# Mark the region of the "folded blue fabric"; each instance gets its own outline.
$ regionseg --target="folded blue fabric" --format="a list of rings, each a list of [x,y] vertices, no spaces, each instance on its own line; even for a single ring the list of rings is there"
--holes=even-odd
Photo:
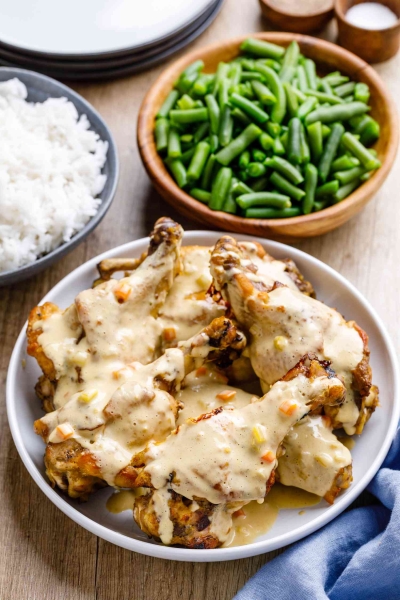
[[[350,510],[313,535],[294,545],[283,554],[266,564],[244,587],[233,600],[400,600],[400,428],[383,465],[368,487],[369,491],[374,494],[381,504]]]

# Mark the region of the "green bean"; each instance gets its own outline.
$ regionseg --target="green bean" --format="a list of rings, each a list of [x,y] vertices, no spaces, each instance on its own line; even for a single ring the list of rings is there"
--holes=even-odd
[[[229,96],[230,80],[227,78],[225,78],[220,81],[218,93],[218,102],[220,110],[222,111],[225,106],[228,105],[229,101]]]
[[[360,180],[356,179],[351,182],[339,188],[335,194],[333,196],[333,200],[336,204],[337,203],[341,201],[351,194],[359,185],[359,181]]]
[[[241,181],[238,181],[232,184],[232,192],[235,196],[239,195],[248,194],[253,192],[252,188],[251,188]]]
[[[164,152],[168,147],[169,123],[168,119],[164,118],[160,118],[156,120],[155,126],[156,148],[159,153]]]
[[[269,118],[268,114],[264,111],[258,107],[257,107],[255,103],[251,101],[244,97],[234,93],[230,98],[232,105],[243,110],[248,116],[256,121],[261,124],[265,123]]]
[[[284,146],[279,137],[277,137],[274,139],[273,146],[273,151],[275,154],[276,155],[280,156],[285,154],[286,151]]]
[[[331,128],[328,126],[324,124],[322,124],[322,137],[324,141],[329,136],[331,132]]]
[[[189,166],[187,173],[187,179],[189,183],[192,183],[200,178],[206,164],[208,157],[210,153],[210,144],[203,141],[196,146],[195,151]]]
[[[196,148],[192,147],[182,154],[180,158],[181,161],[185,166],[189,164],[194,154],[195,149]]]
[[[361,142],[357,140],[355,136],[349,132],[346,132],[343,136],[342,142],[344,147],[352,153],[361,163],[367,170],[373,170],[379,168],[381,164]]]
[[[341,75],[338,71],[337,74],[330,74],[323,78],[324,81],[328,82],[331,88],[334,88],[349,81],[349,77]]]
[[[296,200],[301,200],[305,196],[305,192],[292,184],[288,180],[284,178],[278,173],[275,170],[270,177],[270,183],[276,187],[280,191],[292,198]]]
[[[231,110],[229,106],[225,105],[222,111],[221,115],[219,132],[218,136],[219,138],[219,142],[222,147],[226,147],[230,143],[232,139],[233,129],[233,120],[231,116]]]
[[[185,94],[181,96],[181,98],[177,101],[177,105],[180,109],[184,110],[192,108],[196,107],[195,106],[195,101],[187,94]]]
[[[237,210],[237,205],[234,197],[232,193],[232,189],[231,189],[226,198],[222,208],[223,211],[230,214],[236,214]]]
[[[231,112],[232,117],[237,120],[241,122],[242,124],[247,126],[252,122],[249,118],[242,110],[238,108],[234,108]]]
[[[178,158],[182,155],[180,138],[179,133],[175,128],[171,127],[169,131],[168,138],[168,158]]]
[[[256,56],[277,59],[281,58],[284,55],[285,51],[282,47],[269,42],[268,42],[253,38],[248,38],[241,44],[240,49],[243,51]]]
[[[331,166],[331,171],[334,172],[347,170],[352,169],[360,165],[360,161],[355,157],[351,157],[344,155],[334,160]]]
[[[293,88],[290,84],[289,82],[284,82],[283,85],[286,95],[287,105],[290,117],[295,117],[299,109],[297,97],[294,92]]]
[[[370,179],[374,172],[370,171],[366,171],[365,173],[360,176],[360,181],[363,182],[368,180],[369,179]]]
[[[214,154],[210,154],[202,174],[201,185],[202,189],[209,190],[211,187],[211,182],[212,182],[215,169],[217,162]]]
[[[308,140],[309,142],[312,157],[314,162],[319,161],[323,151],[323,145],[322,126],[320,120],[307,127]]]
[[[289,120],[288,146],[288,157],[289,161],[293,164],[300,164],[301,160],[301,121],[296,117]]]
[[[206,105],[208,109],[208,112],[210,123],[211,132],[218,135],[219,131],[220,117],[220,109],[218,104],[215,98],[212,94],[208,94],[205,98]]]
[[[250,152],[247,150],[246,150],[241,153],[238,163],[241,170],[242,169],[246,169],[250,162]]]
[[[323,92],[316,91],[316,90],[309,89],[305,92],[307,96],[315,97],[316,99],[322,103],[326,103],[334,105],[339,104],[343,104],[343,100],[333,94],[327,94]]]
[[[251,190],[256,193],[261,192],[267,190],[268,186],[268,178],[265,176],[255,179],[253,179],[251,183]]]
[[[359,101],[364,103],[368,103],[370,95],[370,91],[368,85],[360,82],[356,84],[354,92],[354,96],[356,101]]]
[[[324,199],[326,200],[319,201],[315,201],[314,204],[313,208],[313,212],[318,212],[322,210],[327,207],[329,203],[329,199]]]
[[[208,204],[210,200],[211,196],[211,192],[198,188],[192,188],[190,191],[190,195],[196,199],[206,204]]]
[[[276,156],[266,159],[264,164],[274,170],[278,172],[285,177],[292,183],[296,185],[301,184],[304,180],[303,176],[296,167],[295,167],[289,162],[283,158]]]
[[[296,96],[298,100],[300,103],[304,103],[307,99],[307,96],[301,91],[295,88],[292,83],[293,92]]]
[[[192,87],[198,77],[198,72],[194,71],[188,74],[182,73],[175,85],[175,86],[181,94],[188,92]]]
[[[241,64],[237,62],[233,62],[230,69],[229,74],[230,84],[231,86],[235,86],[239,84],[241,79],[241,76],[242,68]]]
[[[301,162],[302,164],[306,164],[310,162],[310,148],[309,148],[305,134],[304,126],[302,124],[301,129],[300,137],[301,151]]]
[[[242,71],[241,76],[241,81],[245,82],[250,81],[252,81],[251,82],[255,80],[259,81],[263,81],[263,78],[261,74],[256,72],[250,71]]]
[[[279,74],[279,73],[281,69],[281,64],[277,61],[273,59],[258,59],[257,63],[262,64],[263,64],[268,67],[269,67]]]
[[[347,82],[346,84],[340,85],[336,87],[334,93],[338,96],[342,98],[343,98],[354,92],[356,86],[355,82]]]
[[[351,95],[345,97],[343,100],[345,103],[349,103],[354,102],[354,95],[351,94]]]
[[[320,186],[316,189],[316,195],[315,193],[316,198],[322,198],[333,195],[338,191],[339,187],[339,183],[337,180],[333,180],[326,183]]]
[[[271,121],[269,121],[266,125],[265,127],[267,131],[271,136],[271,137],[275,138],[279,136],[281,132],[281,126],[277,123],[275,123]]]
[[[263,150],[267,151],[272,149],[273,148],[274,140],[268,133],[265,132],[261,134],[259,138],[259,142]]]
[[[265,174],[267,170],[265,165],[261,163],[257,162],[250,162],[247,168],[247,171],[250,177],[255,178],[261,177]]]
[[[308,86],[309,89],[313,90],[317,90],[317,85],[316,66],[314,61],[310,59],[306,59],[304,62],[304,67],[306,75]]]
[[[323,92],[327,94],[332,95],[333,93],[332,89],[329,83],[326,79],[320,79],[319,82],[319,89]]]
[[[182,188],[186,185],[187,181],[186,170],[184,165],[180,159],[174,159],[167,162],[167,164],[178,186]]]
[[[374,143],[380,136],[380,126],[378,122],[371,118],[365,126],[362,131],[360,135],[360,142],[365,145],[370,145]]]
[[[202,100],[198,99],[196,101],[195,99],[194,106],[196,108],[203,108],[204,106],[204,104]]]
[[[299,88],[301,92],[305,92],[309,87],[305,70],[303,65],[299,65],[297,68],[297,73]]]
[[[334,177],[343,185],[347,184],[354,180],[358,178],[365,173],[365,169],[361,166],[357,166],[347,170],[339,171],[334,173]]]
[[[325,107],[320,107],[308,114],[305,120],[306,124],[308,125],[316,121],[320,121],[323,123],[331,123],[337,121],[346,121],[353,117],[367,112],[369,108],[366,104],[359,102],[353,102],[351,103],[346,103]]]
[[[266,206],[278,208],[282,209],[285,208],[290,208],[291,204],[290,199],[288,196],[280,194],[273,192],[254,192],[239,196],[236,200],[238,205],[245,210],[254,206]]]
[[[221,210],[227,197],[231,187],[232,175],[232,170],[227,167],[222,167],[218,173],[212,185],[211,196],[209,205],[212,210]]]
[[[269,105],[276,103],[276,98],[269,89],[269,88],[259,81],[253,80],[251,83],[253,89],[256,95],[259,99],[262,104]]]
[[[215,77],[213,89],[212,93],[215,97],[219,91],[220,83],[223,79],[227,78],[229,71],[229,65],[223,62],[218,63],[217,71]]]
[[[312,163],[306,165],[305,172],[305,196],[302,205],[302,209],[304,214],[310,214],[313,208],[315,200],[315,194],[317,186],[318,177],[318,173],[317,169]]]
[[[219,147],[219,139],[218,135],[214,134],[210,134],[209,136],[209,140],[211,151],[211,153],[215,154],[218,151]]]
[[[325,182],[327,178],[333,161],[335,157],[344,132],[345,131],[344,126],[340,123],[335,123],[332,128],[331,133],[327,141],[322,155],[319,162],[318,167],[319,175],[322,181]]]
[[[201,74],[196,80],[193,85],[192,92],[198,96],[204,96],[208,93],[210,88],[214,81],[215,77],[214,75],[206,74]]]
[[[240,135],[230,142],[230,144],[218,152],[216,156],[218,162],[225,166],[226,166],[239,155],[253,142],[260,136],[262,132],[260,128],[254,124],[250,124],[244,129]]]
[[[194,134],[193,138],[194,144],[196,144],[206,137],[208,133],[209,129],[209,124],[208,122],[204,122],[199,125]]]
[[[197,73],[198,74],[204,67],[204,62],[200,59],[195,61],[187,67],[185,69],[182,73],[181,75],[185,76],[190,75],[193,73]]]
[[[168,114],[175,104],[177,100],[179,97],[179,92],[176,90],[172,90],[168,95],[157,114],[157,117],[167,117]]]
[[[267,158],[265,153],[262,151],[256,148],[252,150],[252,157],[254,162],[264,162],[266,158]]]
[[[280,141],[285,151],[285,153],[287,152],[288,142],[288,131],[285,131],[280,137]]]
[[[171,120],[174,124],[189,124],[208,120],[208,112],[207,108],[194,108],[196,109],[180,110],[174,109],[170,111],[169,115]]]
[[[180,137],[181,144],[191,144],[193,141],[193,137],[195,137],[191,134],[181,134]]]
[[[306,101],[301,104],[297,111],[296,116],[300,119],[304,119],[313,109],[317,103],[318,101],[316,97],[311,97],[311,96],[306,99]]]
[[[292,41],[287,48],[284,55],[282,63],[282,68],[280,72],[279,76],[282,82],[290,82],[293,78],[295,74],[300,52],[299,46],[296,41]]]
[[[266,219],[279,218],[288,218],[295,217],[300,215],[300,209],[296,207],[292,207],[288,208],[281,209],[271,208],[250,208],[245,211],[245,217],[248,218]]]
[[[272,107],[270,116],[272,121],[276,123],[281,123],[285,116],[286,112],[286,97],[284,88],[276,72],[265,65],[255,64],[254,69],[262,74],[266,80],[266,84],[271,90],[276,99],[276,103]]]
[[[249,72],[251,72],[253,71],[255,62],[254,59],[247,58],[242,56],[241,61],[242,68]]]

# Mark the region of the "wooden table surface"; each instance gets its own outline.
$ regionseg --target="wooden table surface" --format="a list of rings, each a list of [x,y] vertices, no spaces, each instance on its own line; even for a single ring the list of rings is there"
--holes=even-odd
[[[135,127],[138,109],[145,92],[161,71],[162,66],[139,75],[106,83],[73,86],[102,114],[114,134],[118,147],[121,165],[119,188],[111,210],[96,231],[73,252],[56,265],[33,279],[7,289],[0,289],[0,495],[0,600],[215,600],[230,600],[237,591],[274,553],[233,562],[203,564],[171,562],[139,555],[117,547],[96,537],[71,521],[48,500],[32,480],[19,458],[10,435],[5,408],[5,384],[9,358],[16,339],[30,309],[62,278],[85,261],[114,246],[147,235],[156,218],[165,214],[179,219],[151,187],[138,155]],[[400,255],[400,176],[398,160],[385,185],[363,213],[335,232],[296,245],[330,265],[350,280],[377,310],[393,337],[396,347],[400,350],[400,329],[393,326],[398,322],[398,299],[400,295],[400,272],[397,265]],[[267,24],[261,19],[257,0],[228,0],[214,23],[191,47],[199,47],[217,40],[265,29]],[[400,106],[400,56],[377,68]],[[196,229],[195,223],[180,219],[185,229]],[[332,40],[335,34],[333,25],[324,35]]]

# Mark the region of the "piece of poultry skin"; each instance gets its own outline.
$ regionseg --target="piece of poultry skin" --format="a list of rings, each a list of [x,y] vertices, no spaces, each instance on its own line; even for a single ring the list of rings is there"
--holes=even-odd
[[[308,352],[315,353],[320,359],[332,361],[332,367],[343,380],[347,391],[344,406],[324,409],[331,418],[335,428],[343,427],[349,435],[359,433],[377,405],[377,389],[371,386],[372,375],[369,360],[368,337],[353,321],[346,322],[337,311],[295,289],[282,285],[271,279],[269,285],[265,276],[259,277],[236,241],[231,236],[224,236],[217,243],[211,258],[211,268],[215,287],[229,304],[236,318],[249,334],[248,351],[253,368],[267,389],[298,361],[301,356]]]
[[[73,395],[66,404],[35,422],[35,432],[43,437],[47,445],[45,456],[46,471],[51,482],[66,490],[70,496],[86,498],[95,489],[105,483],[117,487],[132,487],[136,476],[136,470],[130,467],[130,458],[151,440],[163,441],[175,425],[178,405],[173,396],[186,374],[207,360],[231,360],[244,347],[246,340],[230,321],[221,317],[215,320],[201,332],[177,348],[168,349],[159,359],[147,365],[135,363],[126,366],[117,373],[118,387],[110,396],[102,390],[86,389]]]
[[[135,486],[154,488],[160,496],[152,507],[159,516],[159,536],[165,544],[172,543],[174,529],[170,519],[171,501],[168,490],[172,490],[181,496],[192,500],[201,498],[214,505],[236,503],[246,503],[252,500],[262,500],[268,492],[275,479],[275,470],[282,441],[292,426],[305,415],[325,404],[339,404],[343,401],[345,390],[343,384],[326,365],[305,356],[281,381],[277,382],[265,396],[239,409],[226,409],[220,407],[195,419],[189,419],[170,434],[166,440],[158,444],[151,443],[132,459],[132,466],[141,469],[135,481]],[[220,543],[225,541],[218,531],[214,532]]]
[[[27,333],[28,341],[28,353],[36,358],[44,373],[36,388],[39,395],[44,400],[45,410],[53,410],[65,404],[72,395],[90,385],[106,387],[110,392],[118,386],[112,374],[134,359],[146,364],[156,357],[161,338],[161,327],[155,318],[180,267],[179,249],[183,233],[182,228],[168,218],[158,220],[151,235],[148,256],[131,276],[120,281],[112,280],[79,294],[73,304],[64,311],[50,303],[34,308],[29,316]],[[51,397],[52,389],[54,393],[53,403]]]

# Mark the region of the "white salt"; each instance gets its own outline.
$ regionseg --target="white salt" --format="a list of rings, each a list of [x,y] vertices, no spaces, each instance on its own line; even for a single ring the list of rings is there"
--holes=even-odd
[[[352,6],[346,13],[346,20],[357,27],[370,30],[379,30],[388,28],[394,25],[398,20],[397,15],[384,5],[376,2],[366,2]]]

